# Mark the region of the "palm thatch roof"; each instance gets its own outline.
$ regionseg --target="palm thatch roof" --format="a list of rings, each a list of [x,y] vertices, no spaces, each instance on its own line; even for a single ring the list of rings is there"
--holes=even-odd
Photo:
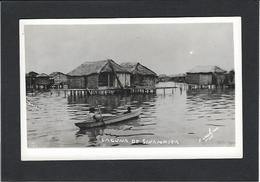
[[[82,64],[70,72],[69,71],[68,75],[73,76],[85,76],[93,74],[98,74],[104,72],[113,72],[112,68],[110,67],[112,66],[115,72],[120,73],[129,73],[128,71],[116,63],[112,60],[110,59],[106,59],[108,60],[104,60],[92,62],[86,62]]]
[[[225,73],[226,71],[221,68],[217,66],[197,66],[195,67],[186,73]]]
[[[152,76],[157,76],[157,74],[153,71],[143,65],[138,62],[127,62],[125,63],[121,63],[120,65],[133,74],[147,75]]]

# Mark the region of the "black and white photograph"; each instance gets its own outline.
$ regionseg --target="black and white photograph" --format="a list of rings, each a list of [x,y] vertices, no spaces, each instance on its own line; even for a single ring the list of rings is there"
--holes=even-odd
[[[34,160],[129,159],[145,159],[242,158],[242,111],[241,22],[240,17],[199,17],[195,18],[118,18],[96,19],[38,19],[20,20],[20,48],[21,110],[21,138],[22,160]]]

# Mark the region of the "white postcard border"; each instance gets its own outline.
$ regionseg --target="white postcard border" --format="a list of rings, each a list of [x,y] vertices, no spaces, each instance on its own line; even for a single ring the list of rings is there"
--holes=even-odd
[[[20,45],[20,92],[21,142],[21,161],[34,161],[57,160],[113,160],[148,159],[213,159],[236,158],[243,158],[243,147],[242,116],[242,73],[241,26],[241,17],[196,17],[192,18],[123,18],[89,19],[22,19],[19,21]],[[144,147],[129,147],[119,148],[117,147],[97,148],[28,148],[27,141],[26,100],[25,75],[25,44],[24,25],[72,25],[95,24],[168,24],[170,23],[233,23],[234,52],[235,82],[235,127],[236,139],[234,147]]]

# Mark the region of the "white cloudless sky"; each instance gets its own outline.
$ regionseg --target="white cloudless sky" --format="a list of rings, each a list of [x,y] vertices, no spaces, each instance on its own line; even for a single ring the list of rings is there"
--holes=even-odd
[[[51,72],[58,71],[67,73],[84,62],[89,61],[95,61],[107,59],[112,59],[118,63],[125,62],[139,62],[159,74],[171,74],[184,73],[197,65],[215,65],[220,67],[229,71],[234,68],[234,58],[233,27],[231,23],[214,23],[178,24],[153,24],[95,25],[25,25],[25,52],[26,72],[33,71],[50,74]]]

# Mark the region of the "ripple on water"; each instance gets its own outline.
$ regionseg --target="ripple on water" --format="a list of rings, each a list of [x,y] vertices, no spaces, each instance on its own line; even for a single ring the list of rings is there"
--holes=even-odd
[[[158,140],[163,139],[180,141],[179,146],[205,146],[209,145],[224,146],[233,145],[235,140],[235,132],[234,90],[215,91],[201,90],[197,92],[175,89],[173,95],[171,91],[164,96],[160,91],[155,95],[109,96],[91,96],[86,98],[74,97],[64,98],[64,95],[57,96],[56,94],[44,93],[37,94],[34,96],[27,96],[27,113],[28,121],[27,123],[28,143],[30,147],[90,147],[99,146],[103,147],[134,146],[136,147],[144,145],[141,143],[111,143],[102,142],[102,138],[124,138],[129,140],[136,139]],[[89,108],[99,106],[103,115],[108,117],[114,115],[124,112],[129,105],[132,109],[142,107],[142,113],[139,118],[120,123],[113,125],[81,131],[73,124],[77,122],[85,121]],[[211,143],[199,143],[198,138],[203,137],[208,131],[209,127],[219,127]]]

